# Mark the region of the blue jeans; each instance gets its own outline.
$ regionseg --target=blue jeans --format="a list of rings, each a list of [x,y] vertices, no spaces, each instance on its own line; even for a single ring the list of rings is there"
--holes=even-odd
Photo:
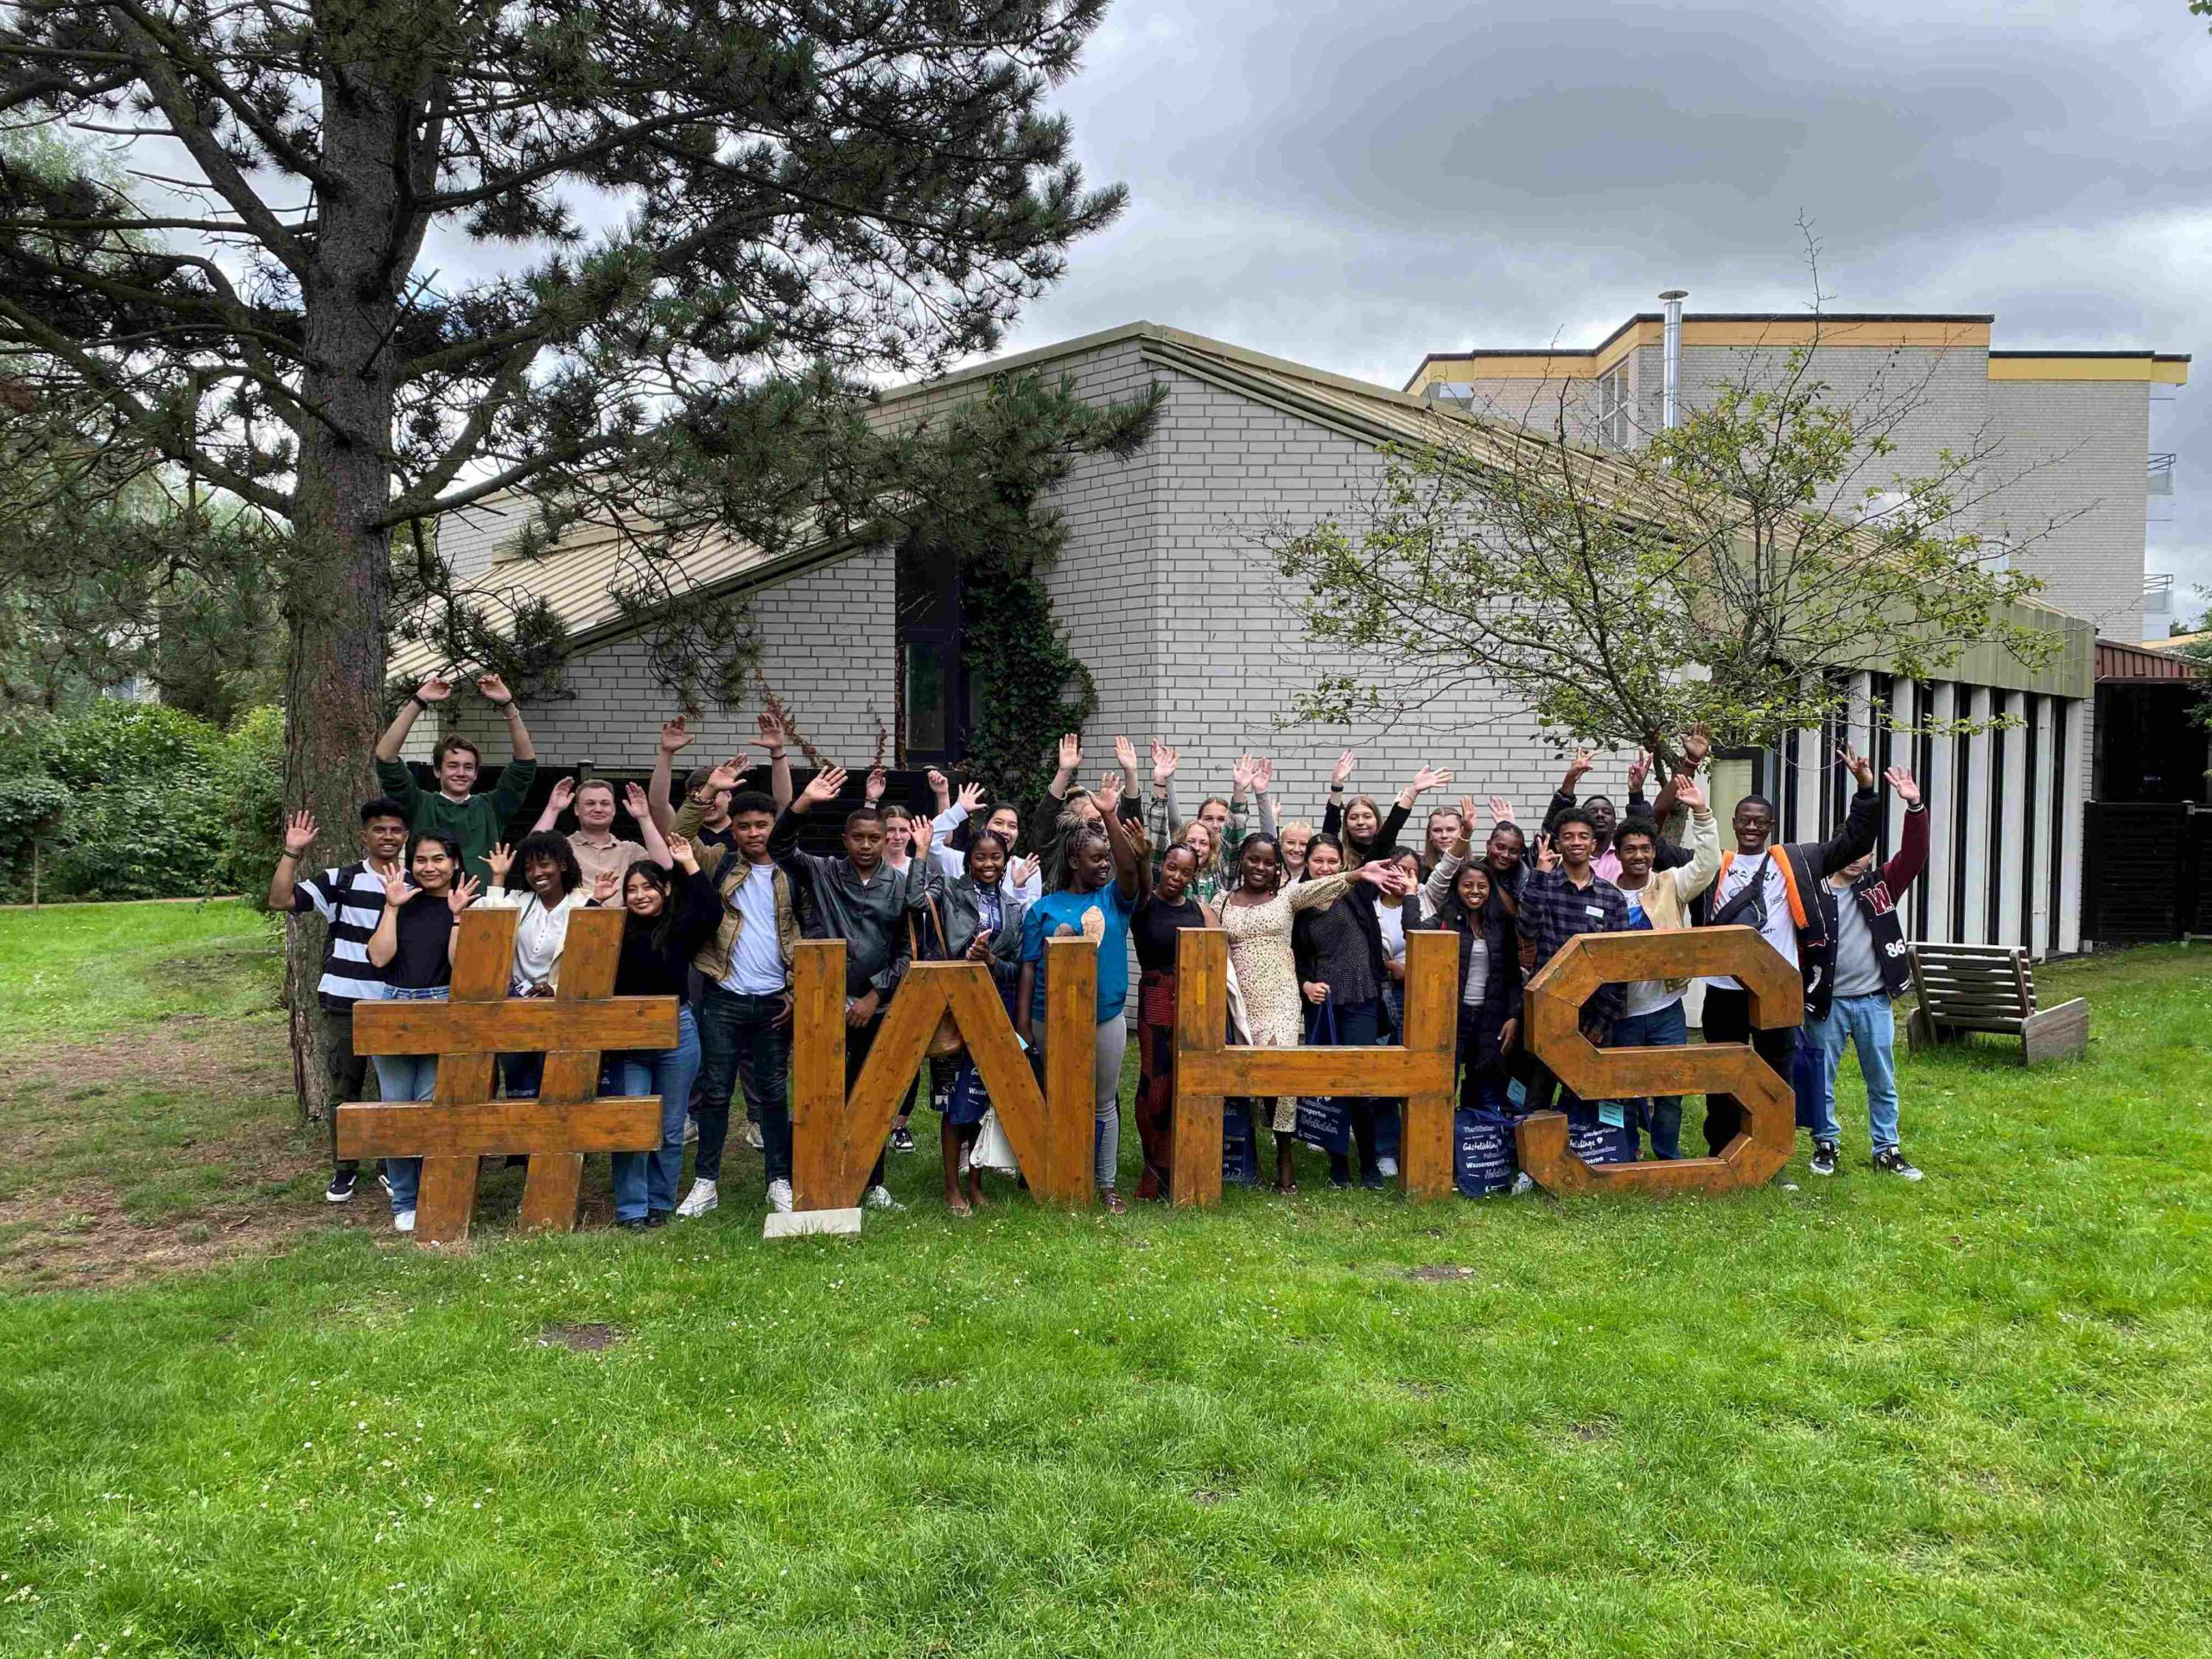
[[[700,1049],[700,1094],[695,1114],[700,1130],[694,1175],[701,1180],[718,1181],[728,1132],[733,1090],[741,1081],[753,1120],[761,1129],[766,1181],[790,1180],[791,1174],[791,1130],[787,1092],[791,1044],[788,998],[782,995],[738,995],[711,982],[705,987],[698,1026]]]
[[[501,1054],[498,1058],[503,1094],[506,1098],[534,1098],[539,1094],[546,1057],[543,1052]]]
[[[1608,1046],[1680,1046],[1687,1045],[1687,1024],[1682,1001],[1679,1000],[1643,1014],[1622,1016],[1614,1022]],[[1648,1131],[1653,1158],[1662,1160],[1680,1159],[1679,1138],[1681,1119],[1681,1096],[1642,1097],[1636,1104],[1638,1126]]]
[[[429,1101],[434,1094],[437,1067],[436,1055],[372,1056],[383,1101]],[[384,1158],[380,1167],[389,1185],[393,1213],[411,1211],[416,1207],[422,1163],[421,1158]],[[448,1001],[449,990],[445,986],[410,989],[386,986],[380,1001]]]
[[[661,1104],[660,1145],[653,1153],[619,1152],[611,1155],[617,1220],[642,1219],[652,1211],[666,1212],[674,1209],[682,1160],[683,1130],[693,1078],[699,1071],[702,1053],[697,1027],[689,1007],[679,1005],[679,1042],[674,1048],[621,1052],[608,1055],[602,1077],[602,1091],[628,1096],[658,1094]]]
[[[1855,1046],[1867,1091],[1870,1138],[1874,1152],[1898,1147],[1898,1103],[1895,1084],[1893,1014],[1890,998],[1879,992],[1867,995],[1834,998],[1825,1019],[1807,1020],[1802,1028],[1808,1063],[1801,1084],[1800,1116],[1814,1122],[1815,1140],[1835,1141],[1840,1137],[1835,1113],[1834,1083],[1847,1040]]]

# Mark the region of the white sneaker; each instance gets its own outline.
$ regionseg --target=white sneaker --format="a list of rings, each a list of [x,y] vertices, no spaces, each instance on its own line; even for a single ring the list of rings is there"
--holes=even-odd
[[[772,1211],[778,1213],[791,1213],[793,1207],[793,1194],[791,1184],[787,1180],[779,1179],[767,1184],[767,1196]]]
[[[395,1231],[404,1234],[410,1234],[416,1230],[416,1211],[411,1208],[394,1212],[393,1225]]]
[[[1510,1196],[1523,1196],[1535,1191],[1536,1185],[1532,1178],[1524,1171],[1516,1173],[1510,1191]]]
[[[687,1116],[684,1128],[683,1144],[687,1145],[696,1144],[699,1134],[696,1120]]]
[[[764,1141],[761,1130],[757,1122],[747,1120],[744,1133],[744,1142],[748,1148],[755,1150],[764,1150]]]
[[[679,1218],[695,1218],[715,1209],[718,1205],[718,1192],[716,1181],[696,1179],[690,1191],[673,1212]]]
[[[1378,1157],[1377,1161],[1378,1173],[1386,1178],[1395,1178],[1399,1174],[1398,1160],[1390,1157]]]
[[[902,1211],[907,1207],[893,1198],[885,1185],[879,1185],[868,1187],[862,1201],[867,1207],[887,1211]]]

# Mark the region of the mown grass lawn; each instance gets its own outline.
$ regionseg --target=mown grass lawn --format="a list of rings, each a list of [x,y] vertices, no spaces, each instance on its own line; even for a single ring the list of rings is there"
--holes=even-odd
[[[419,1251],[372,1225],[331,1226],[314,1198],[312,1135],[288,1146],[308,1186],[240,1202],[302,1214],[280,1254],[113,1287],[0,1293],[0,1646],[10,1651],[609,1653],[2012,1652],[2164,1655],[2212,1649],[2212,976],[2177,949],[2050,969],[2050,993],[2094,1000],[2090,1060],[2025,1073],[1995,1046],[1904,1067],[1905,1143],[1929,1178],[1916,1187],[1865,1166],[1863,1112],[1847,1140],[1847,1171],[1721,1202],[1548,1201],[1412,1206],[1371,1194],[1234,1195],[1217,1214],[1045,1212],[1014,1201],[960,1224],[930,1198],[936,1160],[925,1153],[893,1171],[912,1207],[857,1239],[763,1245],[758,1200],[640,1237],[601,1231]],[[162,1024],[81,1007],[48,989],[45,1017],[71,1032],[158,1042]],[[264,950],[240,918],[147,959]],[[213,1016],[276,1041],[264,988]],[[25,934],[0,917],[0,994],[18,982]],[[177,928],[162,912],[109,912],[111,950],[141,928]],[[606,1346],[563,1344],[560,1326],[604,1325]],[[90,952],[80,1006],[107,1003]]]

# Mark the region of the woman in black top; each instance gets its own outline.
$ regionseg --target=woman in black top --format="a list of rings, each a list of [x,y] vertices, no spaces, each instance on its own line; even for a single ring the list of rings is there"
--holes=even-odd
[[[1178,943],[1181,930],[1218,927],[1218,918],[1210,907],[1190,894],[1199,870],[1196,853],[1188,844],[1177,843],[1165,851],[1154,888],[1141,899],[1131,918],[1130,933],[1140,970],[1139,1002],[1140,1077],[1134,1113],[1141,1149],[1143,1173],[1136,1194],[1139,1199],[1165,1200],[1171,1196]]]
[[[1384,995],[1389,976],[1374,905],[1349,895],[1300,911],[1294,923],[1292,944],[1302,994],[1308,1006],[1306,1040],[1312,1045],[1357,1046],[1380,1044],[1389,1016]],[[1387,1184],[1380,1167],[1376,1122],[1382,1103],[1371,1096],[1352,1096],[1346,1103],[1351,1128],[1360,1154],[1362,1185],[1379,1189]],[[1337,874],[1345,865],[1346,852],[1333,835],[1316,836],[1307,852],[1307,879],[1319,881]],[[1330,1185],[1340,1188],[1351,1185],[1349,1155],[1330,1152]],[[1402,880],[1394,872],[1389,885],[1395,888]]]
[[[1514,920],[1498,891],[1492,868],[1487,862],[1465,865],[1454,875],[1452,889],[1440,906],[1435,925],[1459,935],[1459,1059],[1464,1068],[1459,1105],[1503,1109],[1506,1104],[1510,1054],[1517,1040],[1522,1003],[1522,985]]]
[[[660,1147],[652,1153],[615,1153],[612,1157],[617,1226],[631,1230],[666,1224],[673,1210],[681,1165],[685,1117],[701,1056],[697,1030],[686,995],[690,961],[720,925],[721,902],[713,885],[700,873],[694,848],[682,836],[670,836],[667,842],[677,868],[673,872],[645,861],[632,864],[623,876],[623,898],[626,916],[613,992],[620,996],[669,995],[677,1000],[679,1039],[673,1048],[620,1052],[608,1055],[601,1076],[601,1091],[630,1097],[658,1094],[662,1103]]]
[[[457,838],[442,831],[423,831],[414,838],[408,855],[409,876],[396,870],[385,879],[385,906],[365,947],[370,961],[385,972],[382,1000],[446,1001],[451,979],[451,951],[461,914],[478,894],[477,881],[462,874],[462,849]],[[381,1099],[390,1102],[429,1100],[434,1093],[438,1057],[430,1055],[374,1056]],[[383,1172],[391,1198],[396,1231],[413,1232],[422,1160],[384,1159]]]

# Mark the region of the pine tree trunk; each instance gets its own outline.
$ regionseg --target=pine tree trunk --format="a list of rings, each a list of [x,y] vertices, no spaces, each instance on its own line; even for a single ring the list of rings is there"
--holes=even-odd
[[[390,168],[397,122],[387,99],[326,83],[325,159],[355,187],[323,201],[315,265],[305,287],[307,364],[300,391],[321,417],[299,425],[295,549],[286,606],[291,649],[286,701],[285,803],[313,812],[321,831],[312,858],[340,865],[358,857],[359,805],[376,794],[372,750],[382,727],[391,578],[389,532],[373,527],[392,500],[390,448],[397,373],[390,345],[397,302],[381,296],[378,263],[391,241],[397,210]],[[315,993],[325,929],[318,923],[288,925],[286,986],[295,1070],[304,1116],[320,1120],[331,1110],[321,1056],[323,1022]]]

